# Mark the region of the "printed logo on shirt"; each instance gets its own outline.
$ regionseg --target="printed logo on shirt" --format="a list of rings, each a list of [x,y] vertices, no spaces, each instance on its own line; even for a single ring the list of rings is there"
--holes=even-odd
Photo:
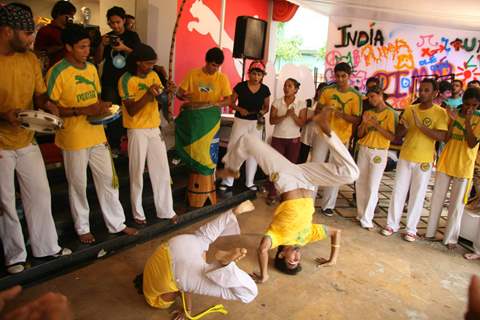
[[[373,162],[376,164],[380,164],[382,162],[382,158],[380,156],[376,156],[373,158]]]
[[[348,103],[354,99],[352,98],[351,98],[344,102],[342,100],[337,94],[333,94],[332,96],[332,100],[334,100],[338,102],[339,103],[341,108],[344,113],[345,109],[345,108],[347,104]]]
[[[432,124],[432,122],[431,118],[427,117],[425,117],[422,121],[423,125],[427,126],[426,127],[430,128]]]
[[[145,90],[143,91],[148,91],[149,89],[149,87],[144,83],[139,83],[138,86],[138,90],[140,91]]]
[[[430,164],[428,163],[423,163],[420,165],[420,169],[425,172],[429,170],[430,168]]]
[[[213,87],[212,89],[211,85],[207,84],[200,84],[198,87],[199,91],[203,93],[208,93],[213,91]]]
[[[92,90],[78,94],[76,97],[77,102],[79,102],[97,98],[97,92],[95,82],[91,81],[88,79],[80,75],[76,75],[75,78],[75,84],[86,84],[93,87],[93,90]]]
[[[274,172],[270,174],[269,178],[270,182],[274,182],[273,183],[278,181],[279,177],[279,173],[278,172]]]

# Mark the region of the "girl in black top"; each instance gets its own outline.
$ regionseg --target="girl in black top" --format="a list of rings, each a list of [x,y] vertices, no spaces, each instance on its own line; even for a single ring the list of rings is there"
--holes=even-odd
[[[236,112],[234,122],[228,144],[227,150],[233,147],[239,138],[244,135],[253,133],[261,137],[262,132],[257,127],[258,119],[263,117],[269,111],[270,99],[270,91],[268,87],[262,83],[265,73],[265,65],[260,61],[253,61],[250,65],[248,73],[250,79],[239,83],[234,87],[232,96],[233,108]],[[254,183],[254,179],[257,167],[257,163],[252,157],[246,161],[246,177],[245,184],[247,188],[256,191],[257,189]],[[233,186],[233,178],[225,178],[218,189],[225,191]]]
[[[95,54],[95,62],[98,64],[104,61],[101,79],[102,93],[102,99],[119,105],[122,103],[118,92],[118,82],[120,78],[126,71],[126,58],[141,41],[137,33],[129,30],[125,29],[126,15],[125,10],[120,7],[114,6],[107,11],[107,17],[108,23],[112,31],[104,34]],[[114,151],[120,147],[120,140],[123,132],[122,121],[116,121],[109,124],[106,131],[109,143]]]

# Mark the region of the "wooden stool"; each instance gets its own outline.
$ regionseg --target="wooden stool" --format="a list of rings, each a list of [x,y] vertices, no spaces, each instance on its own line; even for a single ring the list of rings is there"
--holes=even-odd
[[[217,202],[215,183],[214,179],[214,175],[205,176],[194,172],[190,172],[187,190],[187,197],[190,207],[200,208],[204,206],[209,199],[211,205],[215,205]]]

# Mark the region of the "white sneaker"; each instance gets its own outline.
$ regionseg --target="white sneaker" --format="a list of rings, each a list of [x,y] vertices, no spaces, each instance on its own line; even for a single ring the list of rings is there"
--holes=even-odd
[[[14,275],[12,274],[17,274],[23,272],[25,269],[24,263],[19,263],[12,265],[6,268],[8,273]]]

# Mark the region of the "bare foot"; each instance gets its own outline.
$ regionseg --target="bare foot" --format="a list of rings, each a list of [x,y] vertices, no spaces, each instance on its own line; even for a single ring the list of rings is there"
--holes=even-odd
[[[144,220],[134,218],[134,222],[137,224],[142,225],[148,224],[147,223],[146,219],[142,219]]]
[[[453,244],[451,243],[446,245],[448,250],[453,250],[457,248],[457,244]]]
[[[238,216],[244,213],[249,212],[254,210],[255,208],[253,204],[250,200],[246,200],[233,209],[232,210],[233,213]]]
[[[472,253],[466,253],[465,255],[464,253],[464,258],[468,260],[475,260],[480,259],[480,254]]]
[[[224,169],[217,169],[215,174],[217,178],[223,178],[221,179],[232,177],[236,179],[240,178],[239,177],[239,173],[238,171],[234,171],[230,169],[226,168],[222,168]]]
[[[261,276],[260,273],[254,272],[250,274],[250,275],[255,282],[259,284],[261,283],[265,283],[269,278],[269,276],[267,275]]]
[[[227,265],[232,261],[236,262],[240,260],[246,256],[247,250],[248,249],[242,248],[236,248],[226,251],[222,250],[218,250],[215,254],[215,259],[220,263],[223,265]]]
[[[138,230],[134,228],[128,227],[124,228],[121,232],[125,233],[125,234],[130,236],[134,236],[138,234]]]
[[[179,218],[178,215],[176,215],[174,216],[169,220],[173,223],[171,224],[177,224],[179,222]]]
[[[86,244],[90,244],[95,242],[96,241],[93,235],[94,234],[88,233],[80,235],[79,234],[79,239],[81,243]]]

